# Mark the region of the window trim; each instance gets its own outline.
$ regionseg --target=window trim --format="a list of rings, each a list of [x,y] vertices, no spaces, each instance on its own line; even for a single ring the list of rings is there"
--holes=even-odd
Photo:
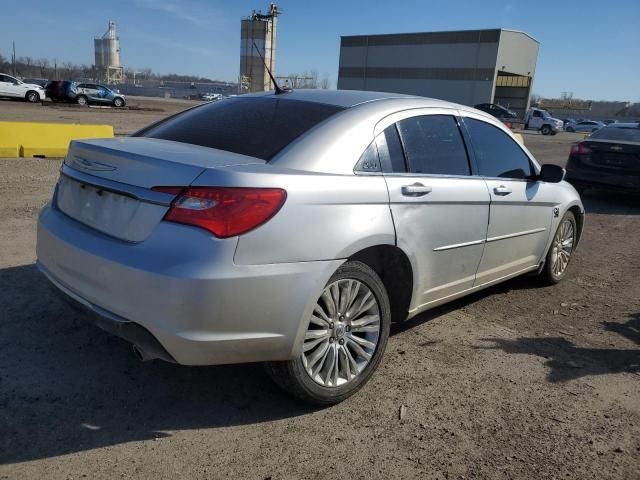
[[[464,144],[471,174],[462,176],[456,175],[426,174],[412,173],[407,171],[407,167],[406,154],[400,138],[400,142],[403,149],[403,153],[405,162],[405,172],[382,172],[383,176],[428,177],[433,176],[441,178],[478,178],[478,172],[472,148],[461,116],[463,111],[453,108],[441,106],[435,107],[416,107],[408,108],[391,113],[380,119],[376,124],[374,128],[374,138],[385,130],[389,126],[397,124],[398,121],[411,117],[433,115],[446,115],[454,117],[458,126]],[[396,126],[397,135],[400,136]],[[479,114],[477,118],[482,118]]]
[[[401,119],[394,123],[399,138],[405,161],[405,172],[411,174],[418,176],[431,176],[458,177],[462,177],[473,176],[473,172],[470,160],[467,146],[464,139],[457,115],[448,114],[433,114],[431,115],[417,115]],[[453,174],[418,173],[410,171],[410,162],[402,135],[399,128],[399,122],[425,116],[448,116],[452,117],[457,128],[464,151],[466,157],[468,170],[469,173],[465,175]]]
[[[538,175],[541,167],[538,163],[520,143],[512,137],[511,132],[507,131],[505,126],[497,125],[491,121],[478,115],[476,115],[471,112],[462,112],[460,120],[463,126],[463,129],[465,133],[465,138],[468,138],[469,144],[473,153],[474,162],[476,166],[475,175],[488,180],[514,181],[521,182],[533,182],[537,181],[533,177],[525,178],[495,177],[481,175],[477,163],[476,154],[466,120],[466,119],[470,119],[482,122],[502,132],[512,141],[528,160],[530,165],[532,175]]]

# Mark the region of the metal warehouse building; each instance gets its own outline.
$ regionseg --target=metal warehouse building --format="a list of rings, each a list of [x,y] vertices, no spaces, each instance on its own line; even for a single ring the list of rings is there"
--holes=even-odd
[[[525,32],[502,29],[351,36],[342,36],[341,40],[338,89],[385,91],[418,95],[447,100],[472,106],[481,103],[499,103],[523,115],[529,103],[539,47],[539,42]]]

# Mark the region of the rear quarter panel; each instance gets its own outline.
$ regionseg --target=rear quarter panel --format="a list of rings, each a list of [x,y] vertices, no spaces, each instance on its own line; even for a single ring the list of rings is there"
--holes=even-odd
[[[271,165],[257,166],[245,165],[214,172],[206,170],[192,185],[227,185],[259,187],[276,187],[286,189],[287,199],[279,212],[263,225],[240,237],[234,258],[236,264],[249,265],[343,259],[367,247],[383,244],[395,245],[395,232],[389,208],[387,188],[383,176],[369,175],[346,175],[305,172],[276,167]]]

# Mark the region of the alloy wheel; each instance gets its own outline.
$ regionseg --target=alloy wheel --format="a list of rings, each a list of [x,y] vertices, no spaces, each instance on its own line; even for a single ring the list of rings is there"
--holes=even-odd
[[[558,230],[553,241],[552,260],[552,273],[559,278],[565,271],[569,263],[570,258],[573,251],[574,241],[574,226],[571,220],[565,219]]]
[[[317,383],[325,387],[338,387],[354,380],[366,367],[374,355],[380,335],[380,308],[374,293],[363,283],[354,279],[342,279],[329,284],[323,291],[314,308],[310,322],[304,338],[302,361],[307,374]]]

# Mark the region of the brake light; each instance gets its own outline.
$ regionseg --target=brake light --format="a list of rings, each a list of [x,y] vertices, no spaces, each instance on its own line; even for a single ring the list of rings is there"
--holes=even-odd
[[[206,229],[219,238],[225,238],[240,235],[252,230],[265,223],[277,213],[286,200],[286,191],[278,188],[203,187],[190,187],[186,188],[172,187],[155,187],[154,190],[169,193],[181,192],[174,201],[163,219],[167,221],[191,225]]]
[[[582,143],[575,143],[571,145],[571,149],[570,153],[573,155],[587,155],[592,153],[592,150],[588,147]]]

